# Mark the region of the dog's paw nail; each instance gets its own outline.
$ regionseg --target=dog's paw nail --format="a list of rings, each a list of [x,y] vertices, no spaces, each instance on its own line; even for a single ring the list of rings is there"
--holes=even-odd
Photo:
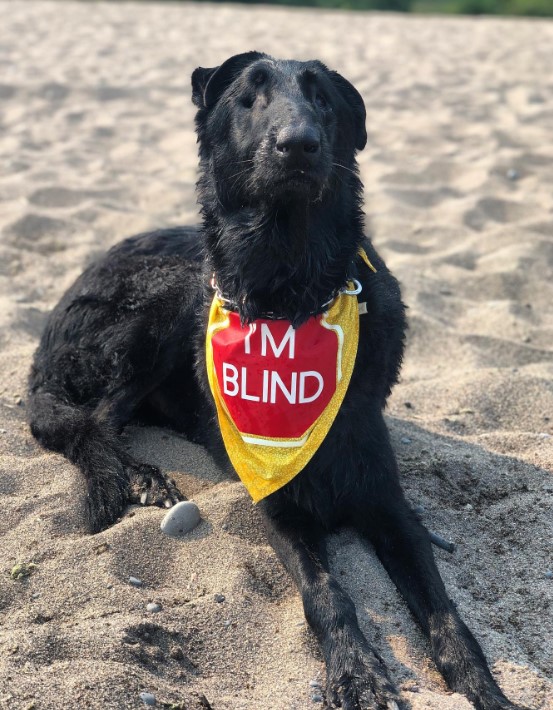
[[[400,710],[399,705],[394,701],[389,701],[388,704],[388,710]]]
[[[164,503],[164,507],[167,508],[171,508],[173,505],[172,501],[168,499],[165,499]]]
[[[148,497],[148,496],[147,492],[143,492],[140,497],[140,502],[142,505],[146,505]]]

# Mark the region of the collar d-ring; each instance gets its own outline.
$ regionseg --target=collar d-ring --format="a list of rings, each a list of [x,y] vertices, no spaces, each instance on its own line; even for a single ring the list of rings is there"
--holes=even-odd
[[[355,287],[354,289],[349,289],[345,288],[341,291],[343,294],[350,295],[358,295],[362,290],[362,284],[356,279],[351,279]]]

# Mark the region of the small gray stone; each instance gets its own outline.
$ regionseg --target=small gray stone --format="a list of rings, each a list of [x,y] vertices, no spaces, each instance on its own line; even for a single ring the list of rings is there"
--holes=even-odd
[[[547,572],[546,570],[545,577],[548,579],[553,579],[553,571],[549,570]]]
[[[506,175],[509,180],[514,181],[518,180],[520,176],[519,172],[515,169],[514,170],[513,168],[508,170]]]
[[[147,692],[141,692],[139,696],[142,701],[145,705],[151,706],[155,706],[157,702],[156,699],[155,695],[152,694]]]
[[[143,582],[139,579],[135,577],[131,576],[130,578],[129,576],[129,583],[133,586],[137,587],[141,587],[143,584]]]
[[[171,537],[178,538],[182,537],[198,525],[201,518],[199,509],[197,505],[190,501],[182,501],[173,506],[164,517],[160,526],[162,532]]]
[[[410,438],[406,437],[402,437],[401,439],[401,443],[404,444],[409,444],[413,441]]]
[[[221,603],[225,601],[225,596],[222,594],[215,594],[214,596],[214,600],[219,603]]]
[[[314,694],[311,699],[313,703],[321,703],[323,702],[323,698],[322,696],[318,694]]]
[[[147,604],[146,608],[148,612],[152,613],[156,613],[161,612],[162,608],[160,604],[153,602],[151,602]]]

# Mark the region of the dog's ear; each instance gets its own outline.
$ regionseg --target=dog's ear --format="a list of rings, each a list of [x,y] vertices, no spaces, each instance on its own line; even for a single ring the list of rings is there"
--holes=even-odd
[[[337,72],[333,71],[329,71],[330,77],[336,87],[354,114],[355,138],[355,146],[357,150],[361,150],[365,147],[367,140],[367,134],[365,125],[366,117],[366,111],[364,101],[360,94],[354,86]]]
[[[217,71],[218,67],[212,68],[197,67],[192,74],[192,100],[195,106],[199,108],[205,108],[204,97],[205,88],[211,76]]]
[[[256,51],[252,51],[236,55],[226,60],[220,67],[210,68],[197,67],[192,74],[192,101],[199,108],[209,109],[216,103],[225,90],[244,69],[255,61],[268,55]]]

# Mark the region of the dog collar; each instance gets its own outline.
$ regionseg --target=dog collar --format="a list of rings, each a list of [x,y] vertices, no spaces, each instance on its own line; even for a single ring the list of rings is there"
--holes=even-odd
[[[323,312],[331,305],[340,294],[352,295],[356,295],[360,293],[362,289],[360,282],[356,279],[347,279],[353,283],[353,289],[347,285],[332,292],[329,298],[318,308],[312,311],[307,314],[311,317]],[[215,272],[213,272],[210,281],[210,285],[215,293],[215,295],[228,311],[239,312],[240,308],[238,302],[225,296],[220,289],[217,281]],[[358,254],[373,273],[376,273],[376,269],[369,260],[364,249],[360,248]],[[263,312],[259,317],[272,320],[284,319],[284,317],[269,311],[270,312]]]
[[[309,462],[324,440],[341,406],[350,382],[358,346],[359,324],[358,294],[362,288],[351,281],[334,299],[325,312],[311,317],[295,330],[288,320],[262,317],[245,326],[241,324],[238,314],[229,309],[216,292],[212,302],[206,336],[206,360],[209,385],[214,399],[221,434],[230,461],[255,503],[273,493],[294,478]]]

